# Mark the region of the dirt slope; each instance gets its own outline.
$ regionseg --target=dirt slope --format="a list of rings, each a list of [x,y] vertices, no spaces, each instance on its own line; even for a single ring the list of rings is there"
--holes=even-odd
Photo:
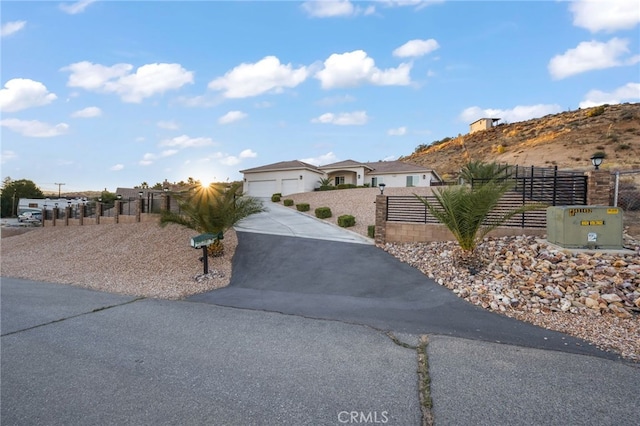
[[[509,124],[499,124],[491,129],[459,136],[442,143],[434,143],[400,159],[432,168],[447,179],[455,178],[463,165],[471,159],[532,166],[551,167],[555,165],[562,169],[585,170],[591,168],[590,157],[599,150],[607,155],[602,168],[611,170],[640,169],[640,103],[612,105],[565,112],[526,121]]]

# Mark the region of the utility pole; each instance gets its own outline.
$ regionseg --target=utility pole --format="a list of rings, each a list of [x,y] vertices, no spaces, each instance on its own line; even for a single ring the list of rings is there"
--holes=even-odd
[[[54,183],[54,185],[58,185],[59,189],[58,199],[60,198],[61,194],[61,186],[66,184],[64,183]]]

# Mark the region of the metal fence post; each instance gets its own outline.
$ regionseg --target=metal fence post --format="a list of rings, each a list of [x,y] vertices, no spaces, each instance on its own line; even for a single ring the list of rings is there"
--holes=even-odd
[[[616,171],[615,176],[614,195],[614,197],[613,206],[616,207],[618,206],[618,198],[619,188],[620,172],[618,171]]]

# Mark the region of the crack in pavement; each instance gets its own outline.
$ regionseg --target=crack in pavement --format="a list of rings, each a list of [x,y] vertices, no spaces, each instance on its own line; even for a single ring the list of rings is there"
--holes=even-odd
[[[17,330],[6,333],[0,335],[0,337],[3,337],[12,335],[42,327],[71,319],[90,314],[106,310],[117,307],[127,305],[147,298],[143,297],[139,297],[132,300],[125,302],[117,304],[100,307],[87,312],[83,312],[78,314],[54,320],[44,323],[22,329]]]

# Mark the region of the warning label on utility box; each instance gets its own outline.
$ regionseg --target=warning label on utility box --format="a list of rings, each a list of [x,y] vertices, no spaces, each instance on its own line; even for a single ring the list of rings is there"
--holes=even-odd
[[[583,220],[580,222],[581,226],[604,226],[605,222],[604,220]]]

